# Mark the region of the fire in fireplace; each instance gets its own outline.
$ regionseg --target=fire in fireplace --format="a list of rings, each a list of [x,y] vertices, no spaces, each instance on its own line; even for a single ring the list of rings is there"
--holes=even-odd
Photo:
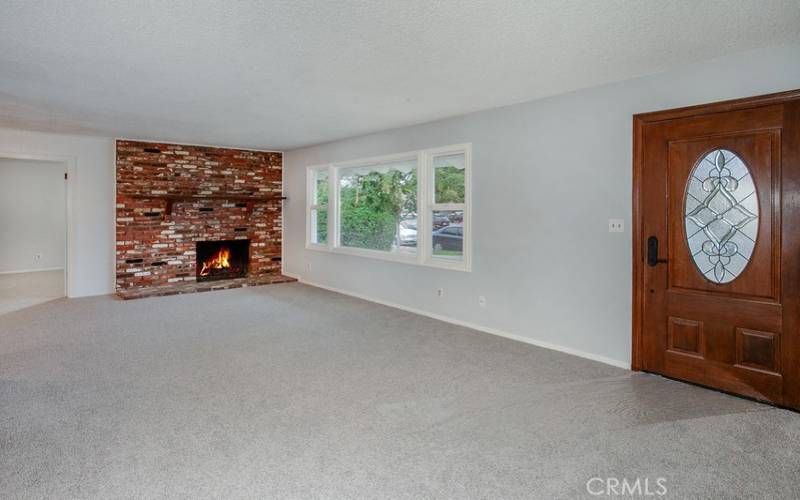
[[[202,241],[196,243],[196,273],[197,281],[205,281],[236,278],[246,276],[249,260],[249,240],[228,240],[224,241]]]

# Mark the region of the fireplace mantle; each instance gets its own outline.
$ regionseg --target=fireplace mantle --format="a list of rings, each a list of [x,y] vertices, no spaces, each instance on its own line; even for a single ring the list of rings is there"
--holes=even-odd
[[[166,200],[164,215],[171,215],[173,208],[175,202],[194,200],[225,200],[237,203],[244,203],[247,205],[248,213],[252,213],[254,203],[263,203],[278,200],[286,200],[287,197],[277,194],[262,196],[241,195],[241,194],[230,195],[220,194],[215,195],[183,194],[146,194],[136,193],[127,195],[132,198],[141,199],[161,199]]]

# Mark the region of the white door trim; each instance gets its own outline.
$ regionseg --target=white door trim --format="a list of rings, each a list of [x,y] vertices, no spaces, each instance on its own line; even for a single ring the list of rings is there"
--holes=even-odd
[[[35,154],[6,151],[0,151],[0,158],[7,159],[45,161],[56,162],[64,164],[68,179],[65,180],[65,212],[66,223],[65,246],[64,289],[66,297],[71,297],[74,286],[74,281],[70,271],[73,266],[74,255],[73,246],[75,230],[75,220],[73,212],[74,202],[74,189],[72,189],[77,175],[77,163],[75,158],[70,156],[46,154]]]

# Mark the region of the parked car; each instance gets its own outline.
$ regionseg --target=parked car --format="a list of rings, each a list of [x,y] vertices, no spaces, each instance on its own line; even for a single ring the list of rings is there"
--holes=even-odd
[[[433,238],[432,237],[433,247],[435,252],[440,252],[444,250],[463,252],[463,228],[462,224],[453,224],[434,231],[432,232]]]
[[[432,222],[433,228],[438,229],[447,226],[451,223],[450,219],[448,215],[444,213],[434,213]]]
[[[410,218],[406,218],[401,220],[400,225],[406,228],[416,230],[417,228],[417,219],[416,217],[412,217]]]
[[[412,246],[416,245],[417,239],[417,219],[409,219],[400,221],[398,233],[398,244],[401,246]]]

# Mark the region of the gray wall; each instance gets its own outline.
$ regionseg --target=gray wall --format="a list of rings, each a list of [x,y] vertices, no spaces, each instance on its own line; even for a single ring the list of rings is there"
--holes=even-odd
[[[800,88],[800,44],[741,54],[656,75],[536,101],[289,152],[285,159],[285,227],[284,270],[304,280],[443,316],[623,365],[630,363],[631,307],[631,181],[632,115],[636,113]],[[464,142],[473,143],[473,211],[474,257],[472,273],[433,269],[304,249],[305,166]],[[624,218],[626,223],[625,233],[608,233],[608,218]],[[487,296],[487,307],[478,307],[477,296]],[[444,298],[437,298],[435,289],[445,288]]]
[[[6,159],[0,158],[0,273],[28,270],[63,268],[65,264],[65,246],[66,222],[64,173],[67,167],[64,163]],[[42,255],[38,261],[33,257],[37,254]]]

